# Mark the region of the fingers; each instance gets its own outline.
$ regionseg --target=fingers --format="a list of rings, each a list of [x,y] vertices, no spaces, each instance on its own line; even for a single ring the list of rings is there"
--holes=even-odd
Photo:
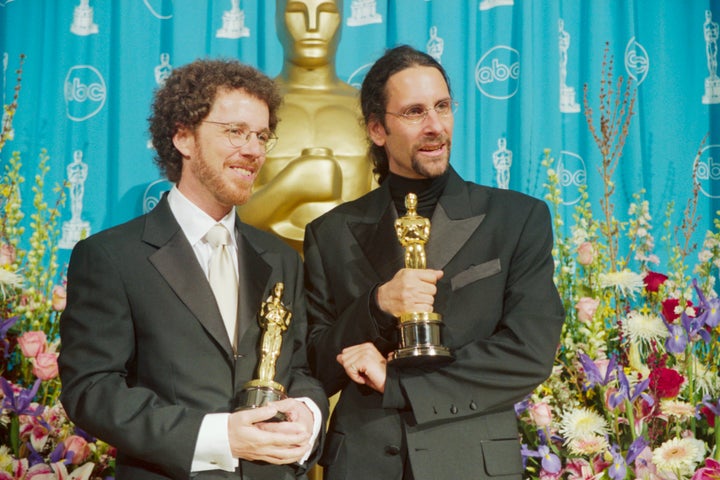
[[[258,460],[276,464],[288,464],[300,460],[308,450],[310,435],[303,426],[293,422],[278,422],[272,423],[264,421],[273,416],[278,410],[277,406],[271,405],[262,407],[235,412],[230,415],[228,421],[228,434],[231,450],[234,457],[249,460]]]
[[[382,393],[385,385],[387,361],[372,343],[369,342],[345,348],[336,358],[338,362],[342,365],[350,379],[359,384],[364,384]]]
[[[377,304],[385,312],[395,316],[408,312],[433,312],[434,297],[437,292],[436,282],[443,276],[442,270],[418,269],[409,269],[405,268],[398,271],[390,281],[380,286],[377,291]]]

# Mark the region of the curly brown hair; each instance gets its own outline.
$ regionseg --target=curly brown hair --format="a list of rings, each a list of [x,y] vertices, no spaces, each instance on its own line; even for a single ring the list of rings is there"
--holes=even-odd
[[[255,68],[231,59],[222,59],[218,60],[202,59],[174,69],[163,85],[156,91],[151,114],[148,119],[152,142],[156,151],[155,162],[170,182],[179,182],[182,168],[182,156],[173,143],[173,137],[180,128],[186,128],[194,131],[210,112],[218,91],[223,89],[234,90],[241,89],[267,104],[269,111],[269,129],[274,132],[278,122],[277,112],[282,100],[278,89],[273,80]]]

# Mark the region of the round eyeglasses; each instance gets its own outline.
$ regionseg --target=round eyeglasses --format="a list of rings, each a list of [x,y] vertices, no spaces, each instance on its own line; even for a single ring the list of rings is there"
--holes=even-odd
[[[387,111],[384,113],[395,116],[409,123],[415,124],[420,123],[426,119],[430,111],[434,110],[440,117],[447,117],[453,114],[458,109],[458,102],[454,101],[451,99],[446,99],[438,102],[433,107],[427,108],[421,105],[416,105],[409,107],[402,112],[391,112]]]
[[[276,145],[278,138],[275,134],[268,130],[262,130],[258,131],[250,130],[246,125],[235,123],[231,123],[203,120],[202,123],[207,123],[217,125],[224,127],[226,136],[233,147],[239,148],[244,146],[250,141],[252,134],[255,134],[258,142],[264,149],[266,153],[268,152]]]

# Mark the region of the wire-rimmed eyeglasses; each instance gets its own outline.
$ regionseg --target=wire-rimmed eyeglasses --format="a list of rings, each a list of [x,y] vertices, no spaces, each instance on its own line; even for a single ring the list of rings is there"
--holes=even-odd
[[[402,112],[391,112],[387,111],[384,113],[403,119],[409,123],[416,124],[424,121],[427,117],[430,111],[434,110],[440,117],[447,117],[453,114],[458,109],[458,102],[454,101],[451,99],[444,99],[435,104],[433,107],[427,108],[421,105],[416,105],[409,107]]]
[[[203,120],[202,122],[221,126],[225,128],[225,133],[231,145],[237,148],[242,147],[250,141],[252,134],[255,134],[259,143],[264,149],[266,153],[268,152],[276,145],[278,138],[275,134],[268,130],[262,130],[258,131],[250,130],[246,125],[235,123],[231,123]]]

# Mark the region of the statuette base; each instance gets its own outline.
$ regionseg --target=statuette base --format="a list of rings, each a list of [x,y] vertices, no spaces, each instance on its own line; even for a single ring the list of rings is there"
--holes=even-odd
[[[395,366],[406,367],[433,365],[440,365],[452,362],[454,358],[450,350],[442,345],[440,331],[442,324],[442,317],[439,313],[416,312],[402,314],[398,326],[401,336],[399,348],[393,352],[390,362]]]
[[[252,380],[244,385],[242,390],[238,396],[237,404],[240,406],[236,410],[243,410],[261,407],[273,402],[287,398],[284,388],[279,383],[272,381],[264,382],[260,380]],[[287,417],[283,412],[279,412],[274,416],[264,421],[274,422],[286,421]]]

